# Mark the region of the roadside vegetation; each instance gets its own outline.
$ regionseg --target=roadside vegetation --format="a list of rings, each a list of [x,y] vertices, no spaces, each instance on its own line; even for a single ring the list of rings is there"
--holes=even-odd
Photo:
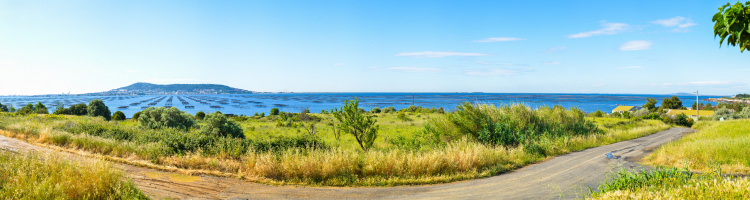
[[[68,160],[57,155],[43,155],[32,153],[28,155],[21,155],[0,150],[0,195],[0,199],[129,199],[149,199],[138,190],[132,182],[124,181],[122,174],[105,161],[81,161],[77,162]]]
[[[253,116],[227,116],[219,112],[194,116],[172,108],[150,108],[138,113],[130,120],[121,120],[116,116],[109,120],[104,116],[92,116],[89,111],[81,116],[69,115],[46,115],[6,113],[0,115],[0,133],[28,141],[99,154],[116,161],[167,169],[178,169],[185,173],[200,173],[238,177],[263,183],[344,186],[378,186],[438,183],[492,176],[562,154],[648,135],[671,127],[661,121],[636,118],[600,117],[588,117],[580,110],[563,108],[558,106],[533,109],[523,105],[496,106],[487,104],[462,104],[449,113],[441,108],[426,108],[414,106],[399,110],[392,107],[363,110],[355,100],[345,102],[343,107],[315,114],[305,109],[295,114],[272,109],[267,117],[264,113]]]
[[[747,177],[750,172],[750,130],[750,119],[728,121],[700,121],[692,128],[700,130],[698,132],[685,136],[679,140],[662,146],[644,159],[646,163],[657,166],[656,170],[647,172],[621,172],[613,174],[607,181],[599,186],[600,191],[590,196],[595,199],[620,199],[624,198],[649,199],[750,199],[750,181]]]

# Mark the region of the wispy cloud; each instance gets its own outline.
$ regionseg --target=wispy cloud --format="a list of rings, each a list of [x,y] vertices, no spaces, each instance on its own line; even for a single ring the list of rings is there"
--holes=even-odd
[[[651,22],[651,23],[663,26],[664,27],[670,28],[674,27],[675,28],[671,31],[678,32],[684,32],[688,31],[688,28],[696,25],[698,25],[691,20],[691,19],[679,16],[678,16],[671,18],[667,19],[663,19],[652,21]]]
[[[625,51],[645,50],[651,48],[652,43],[647,41],[641,40],[635,40],[633,41],[629,41],[624,43],[620,46],[620,50]]]
[[[544,64],[553,65],[557,65],[562,64],[561,62],[557,61],[547,61],[549,62],[544,62]]]
[[[431,73],[435,73],[443,71],[441,70],[443,69],[436,68],[418,67],[388,67],[384,69],[403,71],[406,72]]]
[[[488,69],[467,70],[466,69],[465,74],[473,76],[511,76],[518,75],[524,72],[534,71],[534,68],[512,69],[494,68],[490,68]]]
[[[744,83],[733,81],[717,81],[713,80],[715,81],[697,81],[689,82],[669,83],[665,83],[662,85],[667,86],[728,86],[737,85],[741,85]]]
[[[563,50],[567,50],[569,48],[565,47],[554,47],[552,48],[551,48],[546,51],[547,53],[551,53]]]
[[[630,29],[631,26],[625,23],[612,23],[602,22],[601,24],[602,28],[596,30],[578,33],[576,34],[569,35],[568,38],[582,38],[600,35],[611,35],[623,32],[629,29]]]
[[[455,52],[438,52],[428,51],[424,51],[422,52],[405,52],[394,55],[397,56],[406,56],[418,58],[435,58],[439,57],[458,56],[486,56],[489,54],[477,53]]]
[[[487,38],[480,40],[475,40],[475,42],[502,42],[515,41],[526,40],[522,38],[508,37],[496,37],[494,38]]]
[[[618,69],[641,69],[644,67],[640,66],[627,66],[623,67],[619,67]]]

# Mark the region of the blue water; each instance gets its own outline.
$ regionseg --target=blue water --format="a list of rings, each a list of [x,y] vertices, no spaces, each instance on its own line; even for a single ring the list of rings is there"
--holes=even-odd
[[[45,104],[52,113],[59,102],[67,107],[74,104],[82,103],[86,104],[94,99],[102,99],[112,112],[121,111],[128,117],[139,111],[151,106],[156,107],[171,106],[187,112],[193,114],[199,111],[210,112],[220,111],[225,114],[246,115],[264,112],[268,114],[271,108],[277,108],[285,112],[299,112],[307,107],[314,113],[342,106],[345,100],[359,98],[361,107],[367,110],[374,107],[382,108],[392,106],[398,109],[405,108],[413,104],[424,107],[443,107],[446,111],[450,111],[463,102],[480,103],[489,103],[497,105],[505,105],[513,103],[521,103],[534,108],[545,106],[560,105],[567,108],[575,107],[586,112],[594,112],[598,110],[609,112],[618,105],[639,106],[646,103],[646,98],[653,97],[658,101],[657,106],[666,97],[673,95],[604,94],[555,94],[533,93],[379,93],[294,93],[292,94],[254,94],[232,95],[155,95],[133,96],[64,96],[42,97],[26,97],[20,96],[0,97],[0,103],[7,105],[12,105],[19,108],[29,103],[35,104],[39,102]],[[695,96],[678,96],[683,102],[683,106],[690,107],[695,101]],[[701,102],[708,98],[716,98],[721,96],[701,96]]]

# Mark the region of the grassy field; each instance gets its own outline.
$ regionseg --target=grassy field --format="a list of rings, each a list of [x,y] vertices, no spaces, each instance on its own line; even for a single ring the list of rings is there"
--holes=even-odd
[[[338,137],[334,125],[336,121],[331,114],[309,114],[316,118],[314,133],[309,128],[311,121],[279,120],[279,116],[252,117],[238,117],[231,119],[239,124],[244,131],[245,139],[212,136],[201,134],[199,130],[147,129],[140,127],[136,121],[106,121],[101,118],[53,115],[26,115],[0,114],[0,132],[5,135],[23,139],[27,141],[100,154],[114,160],[159,168],[176,168],[188,173],[201,173],[239,177],[263,183],[344,186],[379,186],[439,183],[491,176],[508,171],[561,154],[630,139],[654,133],[671,127],[657,120],[630,120],[614,118],[586,118],[578,111],[555,108],[532,110],[520,105],[505,108],[485,105],[472,114],[484,116],[491,121],[470,120],[461,122],[480,126],[490,121],[495,128],[487,127],[478,133],[442,132],[430,131],[427,127],[441,127],[448,131],[457,125],[449,119],[460,115],[419,112],[408,112],[369,114],[376,117],[380,132],[370,151],[362,151],[352,135],[341,132]],[[512,129],[514,143],[493,143],[486,139],[511,134]],[[482,135],[483,140],[473,134]]]
[[[642,172],[636,173],[622,172],[615,174],[606,182],[600,185],[600,192],[594,193],[591,198],[598,199],[750,199],[750,179],[733,176],[750,174],[750,124],[750,120],[734,120],[732,121],[701,121],[693,126],[698,132],[688,135],[677,141],[664,145],[645,158],[646,163],[658,166],[656,171],[648,172]]]
[[[21,155],[0,151],[0,188],[0,199],[149,199],[138,190],[132,182],[124,182],[121,173],[112,168],[110,164],[102,161],[75,163],[55,155],[40,155],[36,154],[26,155]]]
[[[688,135],[677,141],[667,144],[655,151],[645,159],[649,164],[687,168],[693,171],[708,172],[720,166],[723,173],[742,174],[750,174],[750,120],[744,119],[745,120],[719,121],[702,121],[696,124],[693,128],[699,130],[698,132]]]

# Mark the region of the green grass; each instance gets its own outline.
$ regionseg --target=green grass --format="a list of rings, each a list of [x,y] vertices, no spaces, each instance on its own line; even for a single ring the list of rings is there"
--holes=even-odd
[[[605,182],[599,185],[600,191],[592,194],[589,198],[597,199],[750,199],[750,179],[746,178],[727,177],[725,173],[740,175],[750,173],[750,129],[750,120],[733,120],[731,121],[700,121],[693,126],[698,132],[685,136],[679,140],[664,145],[645,158],[647,164],[657,165],[656,170],[649,172],[619,172],[614,174]],[[696,170],[702,174],[694,173]]]
[[[238,117],[233,119],[244,129],[245,139],[228,138],[204,135],[197,128],[186,131],[171,129],[154,130],[141,128],[133,121],[108,122],[98,118],[72,116],[38,115],[20,116],[0,113],[0,133],[32,142],[106,155],[115,160],[133,163],[141,163],[158,168],[174,167],[196,173],[236,176],[260,182],[275,184],[325,185],[336,186],[374,186],[440,183],[492,176],[558,155],[647,135],[670,128],[662,122],[653,120],[631,120],[607,118],[585,118],[577,111],[552,108],[540,111],[535,121],[523,122],[534,128],[523,129],[530,136],[511,144],[498,144],[482,142],[471,133],[449,132],[437,135],[426,130],[426,126],[444,122],[449,114],[407,112],[373,114],[380,128],[379,135],[370,151],[363,152],[352,136],[342,132],[338,138],[332,125],[328,125],[336,120],[329,114],[312,114],[317,120],[314,136],[301,126],[310,122],[292,121],[278,122],[279,116],[253,117]],[[524,111],[505,119],[518,118],[530,113]],[[448,124],[442,124],[445,130],[456,129]],[[495,117],[496,111],[491,110],[489,117]],[[556,126],[556,121],[560,122],[566,126]],[[494,120],[495,125],[506,122]],[[484,123],[470,120],[466,123]],[[401,113],[406,117],[398,118]],[[204,122],[198,121],[199,126]]]
[[[612,174],[610,178],[605,182],[599,185],[600,190],[589,195],[586,199],[746,199],[750,198],[750,179],[747,178],[723,177],[714,172],[702,174],[697,174],[683,169],[658,167],[652,171],[631,172],[623,171]]]
[[[677,141],[665,145],[654,151],[654,153],[646,157],[647,163],[655,165],[672,166],[703,172],[710,171],[719,165],[724,173],[741,174],[750,174],[750,120],[715,121],[702,121],[696,124],[694,128],[700,131],[686,136]]]
[[[59,155],[41,155],[37,154],[21,155],[0,151],[0,199],[148,199],[143,193],[138,190],[132,182],[124,181],[120,172],[113,169],[111,165],[103,161],[85,162],[75,163],[66,159]]]

